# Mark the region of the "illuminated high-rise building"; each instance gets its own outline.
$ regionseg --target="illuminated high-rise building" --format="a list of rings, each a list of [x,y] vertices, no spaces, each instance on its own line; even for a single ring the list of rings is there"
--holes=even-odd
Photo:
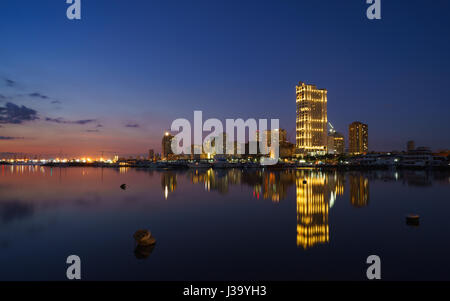
[[[153,160],[155,156],[154,153],[154,151],[155,150],[151,149],[150,148],[148,156],[148,160]]]
[[[349,153],[354,154],[366,154],[368,151],[368,128],[367,124],[366,124],[356,121],[349,125]]]
[[[410,152],[415,150],[415,142],[412,140],[411,140],[407,142],[407,151]]]
[[[296,149],[301,153],[305,153],[326,154],[327,150],[327,89],[317,89],[315,85],[309,85],[300,81],[296,88]]]
[[[165,133],[162,140],[162,151],[161,155],[162,159],[168,159],[170,155],[173,155],[173,152],[171,147],[172,139],[175,137],[168,132],[165,132]]]
[[[342,154],[344,153],[345,145],[344,136],[338,132],[334,132],[333,135],[334,149],[334,153],[337,154]]]

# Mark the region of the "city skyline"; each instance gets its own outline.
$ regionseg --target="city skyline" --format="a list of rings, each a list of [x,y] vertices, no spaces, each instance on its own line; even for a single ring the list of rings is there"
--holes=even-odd
[[[295,142],[295,99],[294,88],[299,79],[328,90],[328,119],[348,142],[347,126],[356,119],[370,126],[370,151],[404,150],[406,141],[413,140],[420,146],[429,146],[434,150],[449,149],[450,137],[441,134],[450,131],[450,124],[445,121],[449,107],[445,85],[450,76],[449,40],[441,38],[448,35],[449,21],[442,12],[448,10],[449,4],[444,2],[425,7],[411,4],[411,10],[406,12],[399,3],[384,3],[383,19],[371,24],[365,17],[365,3],[327,3],[328,8],[325,12],[321,3],[302,4],[302,14],[297,17],[300,4],[288,3],[280,6],[270,3],[259,4],[256,12],[252,2],[209,3],[201,1],[177,6],[165,3],[139,2],[132,6],[104,1],[84,4],[84,18],[78,23],[69,22],[64,15],[66,4],[42,0],[38,3],[11,3],[0,6],[0,30],[2,34],[0,69],[0,153],[55,154],[61,153],[73,156],[109,154],[146,154],[150,148],[160,153],[161,136],[175,118],[191,118],[194,109],[202,109],[206,115],[221,118],[280,118],[280,128],[286,129],[289,142]],[[170,25],[171,14],[177,15],[177,25]],[[314,41],[309,47],[304,47],[304,38]],[[420,12],[420,22],[414,16]],[[33,51],[23,51],[32,45]]]

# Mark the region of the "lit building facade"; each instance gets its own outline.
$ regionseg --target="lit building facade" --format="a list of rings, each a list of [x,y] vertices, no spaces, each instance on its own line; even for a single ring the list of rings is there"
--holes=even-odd
[[[344,136],[338,132],[334,132],[332,136],[333,138],[334,154],[344,154],[345,144]]]
[[[161,155],[162,159],[163,159],[167,160],[173,153],[171,146],[172,140],[175,137],[168,132],[166,132],[163,137],[162,142],[162,151]]]
[[[309,85],[300,81],[296,88],[296,148],[299,153],[314,154],[326,154],[327,150],[327,89],[317,89],[315,85]]]
[[[150,148],[148,156],[148,160],[153,160],[155,157],[154,151],[155,150],[151,149]]]
[[[366,154],[368,151],[368,125],[357,121],[356,121],[349,125],[349,153],[354,154]]]
[[[407,142],[407,151],[410,152],[415,150],[415,142],[412,140],[411,140]]]

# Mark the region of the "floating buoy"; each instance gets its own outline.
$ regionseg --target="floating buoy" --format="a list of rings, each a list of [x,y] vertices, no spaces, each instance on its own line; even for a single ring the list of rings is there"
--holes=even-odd
[[[121,186],[120,184],[120,188],[124,190],[126,190],[127,186],[126,184],[122,184]]]
[[[156,239],[153,237],[152,236],[150,231],[141,229],[142,230],[137,230],[133,236],[138,246],[146,246],[153,245],[156,243]]]
[[[303,180],[303,184],[307,184],[307,181],[305,180]]]
[[[406,217],[406,224],[408,225],[415,226],[419,226],[419,215],[417,215],[411,214]]]
[[[150,256],[155,246],[154,243],[153,245],[143,246],[139,245],[135,248],[134,253],[136,258],[139,259],[145,259]]]

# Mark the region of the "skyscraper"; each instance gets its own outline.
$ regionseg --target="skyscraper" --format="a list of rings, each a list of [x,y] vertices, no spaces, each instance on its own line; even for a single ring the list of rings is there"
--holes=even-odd
[[[334,142],[334,146],[335,154],[342,154],[344,153],[345,145],[344,136],[338,132],[334,132],[336,133],[333,133]]]
[[[352,154],[363,154],[367,153],[368,149],[368,128],[367,124],[366,124],[356,121],[349,125],[349,152]]]
[[[169,156],[173,154],[173,152],[171,148],[172,139],[175,137],[168,132],[165,132],[165,133],[162,140],[162,151],[161,155],[162,159],[166,159],[167,160]]]
[[[151,149],[150,148],[148,156],[148,160],[153,160],[155,156],[154,155],[154,151],[155,150]]]
[[[407,151],[410,152],[415,150],[415,142],[412,140],[411,140],[407,142]]]
[[[327,150],[327,89],[317,89],[315,85],[309,85],[300,81],[296,88],[296,145],[297,151],[301,153],[318,154],[325,154]]]

